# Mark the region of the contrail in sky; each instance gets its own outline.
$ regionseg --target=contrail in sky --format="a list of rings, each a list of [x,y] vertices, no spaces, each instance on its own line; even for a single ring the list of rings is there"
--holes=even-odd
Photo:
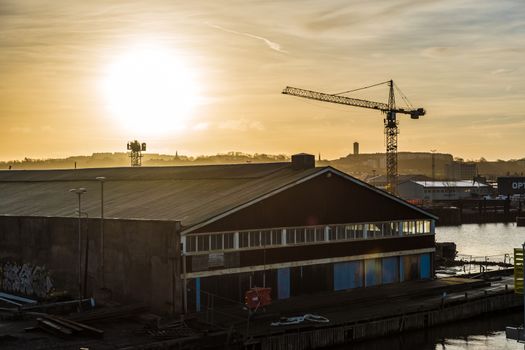
[[[263,37],[248,33],[244,32],[240,32],[222,27],[214,24],[209,23],[205,23],[209,26],[226,32],[238,35],[246,36],[252,38],[263,41],[270,49],[283,53],[287,53],[287,51],[283,50],[281,47],[281,45],[275,42],[269,40]]]

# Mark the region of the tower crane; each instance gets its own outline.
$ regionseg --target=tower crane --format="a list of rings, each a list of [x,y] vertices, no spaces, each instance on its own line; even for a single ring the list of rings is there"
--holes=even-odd
[[[383,82],[365,87],[334,94],[331,94],[291,87],[287,87],[281,92],[284,94],[320,101],[378,110],[385,114],[384,123],[384,129],[386,145],[387,190],[391,193],[397,194],[397,172],[398,168],[397,153],[398,122],[396,116],[398,113],[410,115],[411,119],[418,119],[426,113],[423,108],[416,108],[412,107],[409,101],[394,83],[393,80]],[[377,102],[341,96],[346,93],[352,92],[369,88],[387,83],[389,87],[389,94],[388,103]],[[396,88],[405,102],[406,102],[409,108],[397,108],[395,101],[394,88]]]

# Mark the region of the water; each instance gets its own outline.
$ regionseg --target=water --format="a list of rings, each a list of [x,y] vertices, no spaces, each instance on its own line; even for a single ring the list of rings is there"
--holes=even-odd
[[[350,344],[337,348],[339,350],[381,350],[385,349],[394,350],[491,350],[497,349],[510,350],[524,350],[524,345],[519,343],[514,340],[507,340],[505,336],[504,327],[510,324],[518,324],[522,321],[523,315],[520,311],[513,311],[515,312],[486,315],[486,316],[431,328],[432,329],[404,333],[398,336],[381,338],[378,339]]]
[[[436,242],[455,242],[459,254],[478,256],[485,256],[502,255],[506,253],[513,254],[513,249],[521,247],[525,240],[525,227],[517,227],[515,223],[493,223],[489,224],[465,224],[460,226],[446,227],[436,227]]]
[[[508,312],[494,314],[419,331],[404,333],[398,336],[382,338],[343,346],[337,349],[366,350],[386,349],[397,350],[487,350],[501,349],[506,350],[525,349],[524,344],[520,344],[513,340],[507,340],[504,331],[506,326],[512,325],[516,326],[523,323],[523,313],[520,309]],[[459,254],[478,256],[492,256],[508,254],[512,254],[514,248],[521,247],[525,239],[525,227],[517,227],[515,223],[495,223],[491,224],[470,224],[454,227],[436,227],[436,242],[455,242]]]

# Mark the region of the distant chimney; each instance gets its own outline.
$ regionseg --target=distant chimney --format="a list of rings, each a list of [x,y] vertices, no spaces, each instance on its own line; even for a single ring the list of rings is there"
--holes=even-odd
[[[359,153],[359,144],[358,142],[354,142],[353,145],[353,153],[354,155],[358,155]]]
[[[304,153],[302,153],[298,154],[292,155],[292,168],[295,170],[302,170],[306,169],[315,168],[315,156],[313,155],[308,154]]]

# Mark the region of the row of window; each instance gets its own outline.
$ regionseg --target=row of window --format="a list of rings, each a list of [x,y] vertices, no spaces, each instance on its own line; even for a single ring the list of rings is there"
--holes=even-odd
[[[369,239],[407,235],[431,233],[431,222],[427,220],[418,220],[416,221],[390,222],[367,224],[348,224],[308,227],[297,227],[273,229],[232,232],[192,235],[186,236],[186,252],[202,252],[267,247],[288,245],[307,244],[322,242]]]
[[[462,193],[479,192],[483,192],[483,190],[481,189],[460,188],[446,188],[444,189],[424,189],[424,193]]]

